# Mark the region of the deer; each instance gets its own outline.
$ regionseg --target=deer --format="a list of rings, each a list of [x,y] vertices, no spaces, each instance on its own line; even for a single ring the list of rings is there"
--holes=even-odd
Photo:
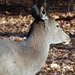
[[[4,40],[0,39],[0,75],[35,75],[41,68],[45,62],[47,58],[50,46],[50,44],[56,44],[60,43],[69,44],[70,40],[71,40],[69,36],[64,32],[58,23],[59,22],[57,22],[53,19],[45,15],[46,16],[42,16],[46,18],[42,18],[41,15],[37,15],[34,21],[31,26],[30,30],[27,36],[26,40],[19,42],[8,40]],[[40,9],[42,10],[41,13],[43,12],[43,7]],[[36,10],[35,7],[34,9]]]

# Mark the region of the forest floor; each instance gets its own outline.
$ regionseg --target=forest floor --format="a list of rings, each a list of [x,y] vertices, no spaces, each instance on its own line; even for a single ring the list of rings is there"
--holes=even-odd
[[[41,69],[37,74],[38,75],[75,75],[75,12],[68,12],[64,13],[66,12],[60,13],[61,12],[50,13],[48,10],[48,15],[54,18],[60,25],[63,30],[71,37],[71,41],[69,45],[57,44],[53,45],[55,44],[51,45],[47,60],[46,61],[44,65]],[[3,12],[0,12],[0,39],[10,40],[15,41],[22,41],[26,39],[26,36],[29,31],[30,27],[30,26],[34,20],[34,18],[29,14],[26,16],[24,13],[23,15],[24,11],[21,10],[20,12],[22,13],[18,15],[17,16],[15,11],[13,14],[13,11],[10,12],[6,10],[0,10]],[[18,9],[17,12],[18,14]],[[16,15],[13,15],[14,14]]]

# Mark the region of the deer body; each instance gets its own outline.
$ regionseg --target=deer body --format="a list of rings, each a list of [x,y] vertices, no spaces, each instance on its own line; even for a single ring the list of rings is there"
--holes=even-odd
[[[5,40],[0,40],[0,75],[33,75],[40,70],[46,60],[46,57],[47,59],[50,44],[55,43],[55,44],[57,43],[61,43],[66,42],[67,45],[70,41],[70,39],[68,35],[64,32],[63,31],[60,27],[58,27],[60,28],[56,27],[57,23],[56,21],[47,19],[46,21],[42,21],[34,22],[32,25],[32,29],[30,34],[28,38],[24,41],[20,42],[16,42]]]

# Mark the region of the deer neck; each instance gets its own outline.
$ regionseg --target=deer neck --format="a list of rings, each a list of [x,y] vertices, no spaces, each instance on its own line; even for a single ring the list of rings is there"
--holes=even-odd
[[[32,61],[30,63],[32,65],[34,61],[34,66],[39,68],[32,68],[36,70],[36,72],[39,71],[39,70],[44,63],[45,62],[48,55],[48,51],[49,51],[49,44],[47,43],[48,41],[46,37],[46,33],[44,32],[44,26],[43,26],[43,23],[35,24],[32,29],[33,29],[29,37],[21,45],[23,45],[23,50],[25,48],[25,49],[28,49],[25,51],[26,56],[25,57],[27,56],[28,58],[27,60],[28,60],[29,63],[29,60]],[[42,24],[40,25],[40,24]],[[24,52],[24,51],[23,52]]]
[[[38,23],[34,24],[34,25],[32,29],[33,29],[30,36],[26,39],[28,40],[28,45],[31,46],[36,50],[44,53],[48,53],[49,49],[50,42],[49,44],[48,41],[45,31],[44,22],[40,22],[37,24]]]

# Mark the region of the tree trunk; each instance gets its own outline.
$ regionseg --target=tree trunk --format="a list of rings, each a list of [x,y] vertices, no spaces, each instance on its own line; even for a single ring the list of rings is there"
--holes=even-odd
[[[41,6],[45,6],[46,8],[46,0],[38,0],[38,7],[40,10]]]
[[[33,0],[33,6],[35,4],[35,0]]]

